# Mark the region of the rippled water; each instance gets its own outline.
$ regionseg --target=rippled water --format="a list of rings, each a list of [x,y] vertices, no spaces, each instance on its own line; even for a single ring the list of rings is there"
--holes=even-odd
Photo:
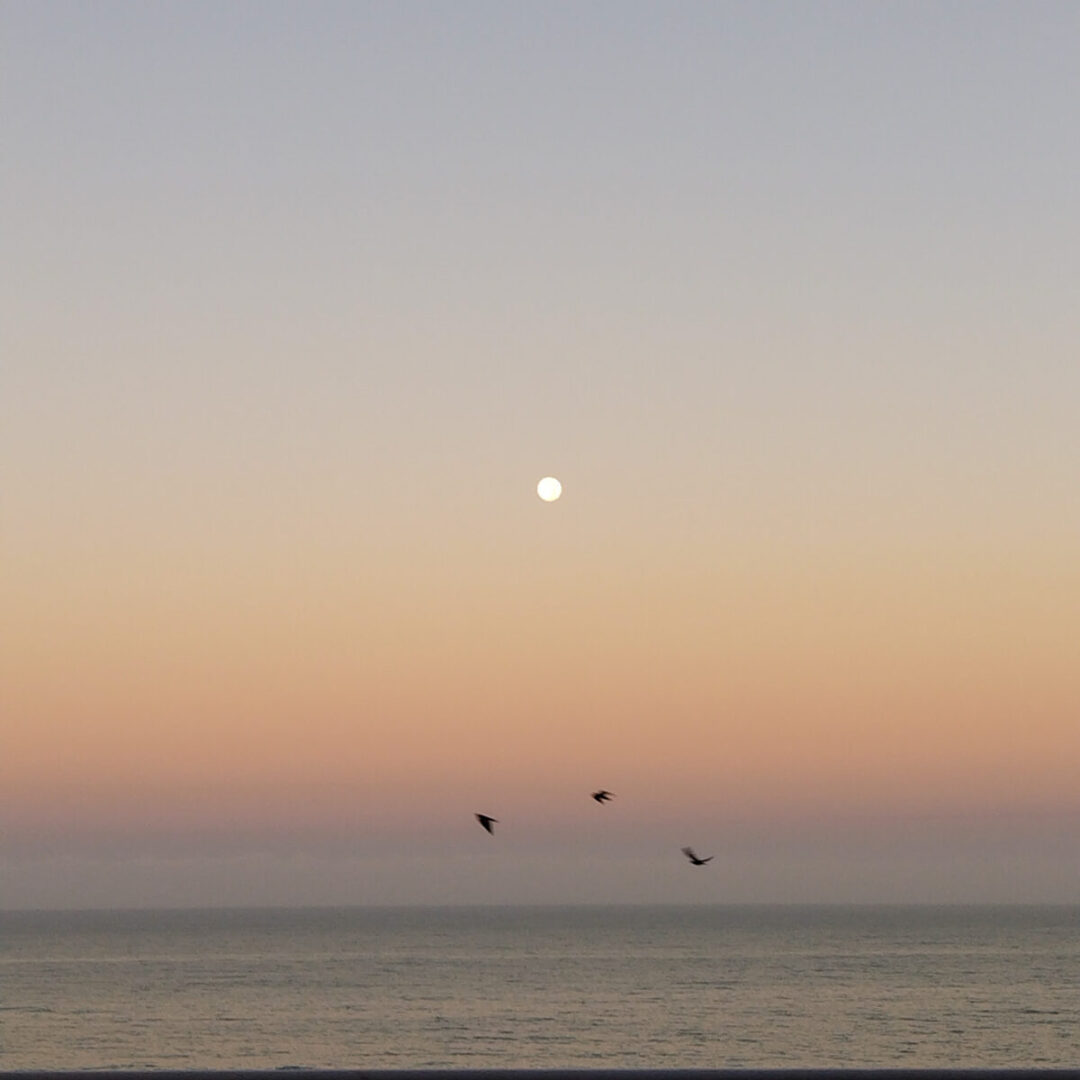
[[[1080,908],[631,908],[606,908],[0,913],[0,1068],[116,1067],[219,1068],[301,1066],[390,1068],[401,1067],[1076,1066],[1080,1061]]]

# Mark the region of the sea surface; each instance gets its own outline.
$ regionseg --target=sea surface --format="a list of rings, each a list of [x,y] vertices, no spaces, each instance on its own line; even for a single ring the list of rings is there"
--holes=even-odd
[[[405,1068],[929,1066],[1080,1066],[1080,907],[764,907],[754,906],[164,911],[0,914],[0,1069],[326,1067]]]

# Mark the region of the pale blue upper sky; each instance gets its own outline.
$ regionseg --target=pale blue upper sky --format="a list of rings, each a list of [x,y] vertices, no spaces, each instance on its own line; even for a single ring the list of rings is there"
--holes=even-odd
[[[88,351],[104,345],[117,323],[169,350],[174,338],[261,324],[268,337],[307,340],[362,329],[376,339],[406,321],[420,341],[442,334],[449,377],[424,355],[425,376],[450,393],[472,397],[472,378],[546,383],[557,400],[568,384],[580,388],[582,356],[591,356],[598,385],[620,386],[620,349],[567,349],[568,342],[614,333],[631,351],[643,336],[667,344],[663,375],[679,392],[724,377],[715,359],[716,335],[804,337],[811,353],[842,313],[851,337],[930,338],[953,327],[958,356],[908,354],[905,372],[890,373],[895,391],[924,395],[928,377],[950,398],[962,397],[973,371],[1026,400],[1007,372],[1022,341],[1034,381],[1065,382],[1078,258],[1076,198],[1079,13],[1072,3],[834,4],[24,4],[5,7],[3,86],[9,300],[15,298],[15,339],[75,326]],[[829,360],[786,356],[767,365],[813,395]],[[482,334],[504,347],[463,372],[458,348]],[[874,364],[841,363],[837,376],[877,386]],[[411,394],[407,359],[374,377]]]

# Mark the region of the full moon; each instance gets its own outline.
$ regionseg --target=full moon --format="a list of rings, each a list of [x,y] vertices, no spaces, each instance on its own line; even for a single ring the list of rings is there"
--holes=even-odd
[[[548,476],[541,479],[537,486],[537,494],[544,502],[552,502],[556,500],[561,496],[562,490],[562,486],[559,480],[554,477]]]

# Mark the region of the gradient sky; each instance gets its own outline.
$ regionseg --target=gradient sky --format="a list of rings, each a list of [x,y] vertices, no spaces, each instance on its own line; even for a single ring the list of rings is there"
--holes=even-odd
[[[1074,3],[549,4],[9,3],[2,13],[3,258],[0,399],[0,906],[578,901],[1080,900],[1080,6]],[[541,504],[534,484],[550,472],[565,484],[561,502]],[[717,858],[701,871],[682,862],[683,843]],[[501,819],[493,838],[471,820],[478,809]],[[600,785],[620,796],[603,809],[587,798]]]

